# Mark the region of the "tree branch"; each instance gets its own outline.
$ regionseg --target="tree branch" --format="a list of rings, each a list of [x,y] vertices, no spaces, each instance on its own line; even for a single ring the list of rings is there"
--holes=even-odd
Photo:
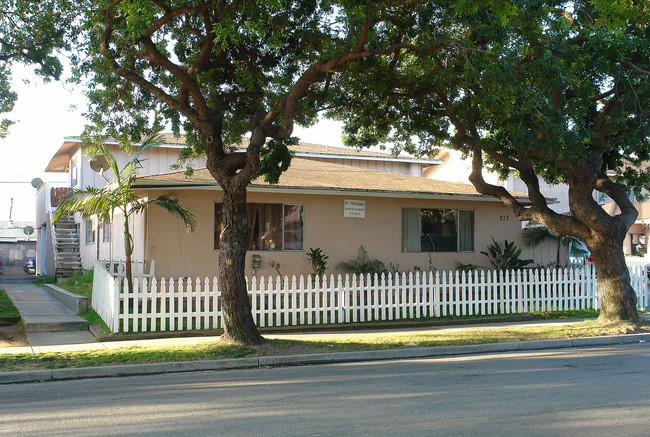
[[[490,184],[486,182],[482,174],[483,168],[483,164],[482,151],[480,146],[472,146],[473,157],[472,162],[472,170],[469,179],[479,193],[500,199],[503,203],[512,208],[514,212],[519,220],[532,220],[533,217],[529,210],[526,208],[503,187]]]
[[[124,68],[116,61],[110,50],[110,40],[112,32],[112,27],[109,21],[105,30],[100,43],[100,51],[106,60],[110,62],[115,73],[127,80],[137,84],[177,111],[183,114],[194,123],[199,123],[198,114],[188,105],[180,102],[157,86],[138,74]]]
[[[190,14],[195,14],[200,13],[207,10],[209,5],[206,3],[198,7],[187,7],[171,10],[160,2],[155,3],[165,11],[165,14],[163,16],[144,31],[144,36],[150,37],[157,31],[174,18],[181,15]]]
[[[147,51],[148,55],[144,57],[153,63],[162,67],[179,80],[192,96],[194,100],[195,109],[201,119],[207,119],[209,115],[209,109],[202,93],[198,86],[195,82],[193,77],[188,74],[184,69],[170,61],[167,57],[163,55],[149,37],[141,37],[140,42]]]
[[[627,193],[618,184],[606,177],[599,177],[596,181],[596,189],[601,192],[606,193],[617,204],[621,211],[615,218],[626,231],[635,221],[638,216],[638,212],[630,200]]]
[[[642,74],[650,76],[650,71],[645,70],[637,66],[631,62],[629,61],[622,61],[622,64],[629,67],[638,72]]]

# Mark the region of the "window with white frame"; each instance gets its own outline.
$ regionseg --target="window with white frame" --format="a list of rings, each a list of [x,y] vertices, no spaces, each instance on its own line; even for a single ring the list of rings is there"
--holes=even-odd
[[[73,187],[77,186],[78,182],[78,172],[77,163],[75,159],[70,160],[70,179],[71,187]]]
[[[470,210],[411,208],[404,208],[402,212],[402,252],[470,252],[474,250],[475,212]]]
[[[96,240],[96,225],[94,220],[92,219],[86,219],[84,223],[85,231],[85,244],[87,245],[94,244]]]
[[[300,204],[281,204],[247,203],[248,229],[248,250],[273,250],[296,251],[303,250],[303,212],[304,206]],[[222,219],[222,203],[215,203],[214,240],[214,248],[219,250]]]
[[[102,241],[103,243],[107,243],[111,241],[111,223],[109,222],[102,222],[100,225],[100,229],[102,237]]]

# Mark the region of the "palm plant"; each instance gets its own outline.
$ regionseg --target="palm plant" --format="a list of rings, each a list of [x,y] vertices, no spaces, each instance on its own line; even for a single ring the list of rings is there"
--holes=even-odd
[[[503,249],[492,237],[493,243],[487,247],[487,251],[481,251],[481,253],[487,256],[492,266],[497,270],[509,271],[512,270],[519,270],[535,262],[531,259],[520,259],[521,250],[512,242],[505,240]]]
[[[530,226],[526,228],[523,237],[523,242],[528,247],[536,247],[545,242],[550,242],[557,245],[556,260],[556,266],[560,266],[561,251],[562,247],[568,247],[571,255],[578,256],[586,255],[588,252],[583,249],[584,245],[579,239],[571,236],[558,236],[549,229],[543,226]]]
[[[175,197],[165,194],[152,199],[143,199],[137,196],[133,187],[137,172],[142,166],[139,158],[141,154],[157,146],[162,142],[159,135],[151,135],[145,139],[130,161],[120,170],[114,157],[105,145],[105,138],[98,136],[93,137],[93,145],[105,158],[114,176],[114,181],[109,180],[102,170],[100,173],[109,184],[102,188],[88,187],[84,189],[75,189],[67,194],[62,200],[53,218],[55,224],[61,216],[80,212],[82,216],[86,218],[96,216],[103,221],[111,222],[116,211],[122,212],[124,221],[124,246],[126,262],[126,269],[125,273],[129,289],[133,290],[131,259],[133,251],[133,240],[129,225],[129,218],[134,214],[141,212],[151,205],[156,205],[165,209],[181,218],[190,231],[194,230],[196,223],[193,214],[183,207]]]
[[[352,273],[362,275],[380,275],[387,272],[385,265],[379,260],[370,258],[367,251],[363,245],[361,245],[358,250],[357,259],[339,263],[338,267],[349,273]]]

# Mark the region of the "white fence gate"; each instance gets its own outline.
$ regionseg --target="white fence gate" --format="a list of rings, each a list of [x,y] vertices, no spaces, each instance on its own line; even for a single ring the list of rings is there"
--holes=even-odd
[[[323,324],[466,316],[500,315],[532,312],[586,309],[598,309],[593,264],[562,269],[536,269],[507,272],[496,271],[464,272],[417,272],[377,277],[349,275],[323,278],[300,277],[250,278],[248,284],[253,316],[258,326],[319,325]],[[160,280],[134,275],[134,291],[129,290],[121,277],[113,277],[99,261],[95,265],[92,306],[113,332],[169,331],[224,328],[221,310],[221,296],[216,278],[203,280],[187,278]],[[648,309],[649,299],[644,268],[630,268],[632,284],[637,293],[638,307]]]

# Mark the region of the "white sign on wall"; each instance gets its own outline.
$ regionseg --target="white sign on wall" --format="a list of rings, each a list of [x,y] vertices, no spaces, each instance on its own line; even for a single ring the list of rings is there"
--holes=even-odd
[[[365,218],[365,201],[357,200],[350,200],[346,199],[344,202],[344,217],[361,218]]]

